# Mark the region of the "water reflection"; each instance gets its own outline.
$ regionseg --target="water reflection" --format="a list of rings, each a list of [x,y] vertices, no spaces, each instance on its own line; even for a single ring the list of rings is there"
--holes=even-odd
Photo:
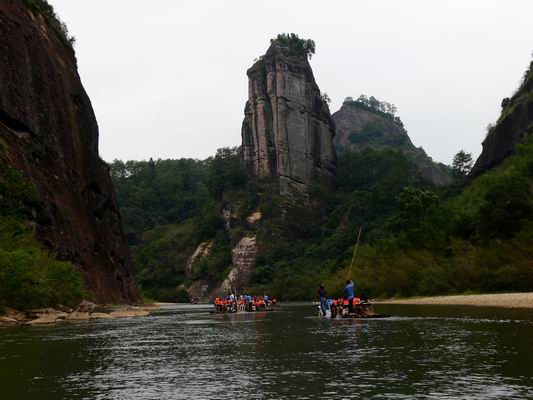
[[[289,305],[280,312],[231,315],[209,314],[210,309],[200,306],[172,306],[149,318],[99,321],[93,323],[67,324],[41,328],[13,328],[0,330],[0,376],[9,399],[165,399],[256,398],[265,399],[296,398],[327,398],[426,399],[457,398],[468,399],[533,398],[533,385],[531,359],[533,352],[533,321],[527,312],[412,306],[382,306],[381,311],[397,317],[384,320],[328,320],[315,318],[313,307]]]

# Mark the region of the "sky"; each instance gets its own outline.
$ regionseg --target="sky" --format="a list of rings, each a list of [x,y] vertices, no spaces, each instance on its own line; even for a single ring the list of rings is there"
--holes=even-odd
[[[304,0],[212,0],[49,0],[76,40],[75,47],[81,79],[91,99],[100,126],[100,154],[106,162],[114,159],[205,158],[215,154],[217,148],[241,145],[241,126],[248,93],[246,71],[257,57],[265,53],[270,39],[283,32],[293,32],[316,41],[316,54],[310,61],[318,86],[332,98],[331,113],[339,109],[345,97],[366,94],[395,104],[413,143],[424,148],[434,160],[450,164],[454,154],[462,148],[478,157],[486,126],[499,118],[501,99],[514,93],[532,57],[533,43],[533,0],[340,0],[330,1]]]

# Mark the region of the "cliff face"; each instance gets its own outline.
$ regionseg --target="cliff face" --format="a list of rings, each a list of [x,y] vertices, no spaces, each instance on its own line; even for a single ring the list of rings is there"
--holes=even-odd
[[[39,238],[63,259],[72,260],[84,276],[87,286],[100,302],[134,302],[139,296],[131,274],[131,262],[126,242],[122,232],[117,204],[107,167],[98,155],[98,127],[90,101],[80,81],[74,53],[49,26],[43,17],[30,12],[21,0],[0,1],[0,167],[8,165],[19,169],[36,187],[39,199],[33,209],[35,229]]]
[[[515,94],[509,99],[504,100],[502,113],[494,128],[489,131],[487,136],[483,142],[483,149],[469,175],[473,178],[498,165],[506,158],[514,153],[516,144],[518,144],[527,133],[533,133],[533,61],[525,75],[523,83]]]
[[[445,166],[435,163],[427,155],[423,149],[414,146],[403,126],[389,115],[360,106],[345,102],[340,109],[332,115],[336,128],[335,145],[339,150],[359,152],[368,149],[381,150],[388,149],[399,150],[408,156],[415,164],[423,177],[437,186],[441,186],[450,182],[450,175]]]
[[[281,195],[295,190],[304,194],[309,185],[315,183],[331,187],[335,180],[336,160],[333,144],[335,129],[327,104],[322,99],[306,55],[296,54],[276,41],[274,41],[265,55],[252,66],[247,72],[249,80],[249,97],[245,109],[245,117],[242,128],[242,141],[243,155],[248,173],[255,177],[279,179]]]

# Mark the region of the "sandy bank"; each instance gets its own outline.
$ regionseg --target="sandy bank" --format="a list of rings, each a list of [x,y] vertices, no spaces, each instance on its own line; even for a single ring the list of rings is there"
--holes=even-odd
[[[533,308],[533,292],[525,293],[486,294],[478,295],[465,295],[443,296],[430,297],[406,299],[392,299],[375,301],[375,304],[406,304],[429,305],[455,305],[478,306],[512,308]]]

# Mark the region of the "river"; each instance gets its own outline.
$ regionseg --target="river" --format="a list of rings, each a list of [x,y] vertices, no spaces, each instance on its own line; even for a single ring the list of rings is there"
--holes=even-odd
[[[533,399],[533,316],[531,311],[449,306],[379,305],[376,310],[394,317],[378,320],[329,320],[317,318],[312,305],[286,304],[279,312],[231,315],[213,315],[207,306],[170,305],[148,318],[109,320],[39,327],[0,328],[0,390],[2,399],[250,399],[371,399]]]

